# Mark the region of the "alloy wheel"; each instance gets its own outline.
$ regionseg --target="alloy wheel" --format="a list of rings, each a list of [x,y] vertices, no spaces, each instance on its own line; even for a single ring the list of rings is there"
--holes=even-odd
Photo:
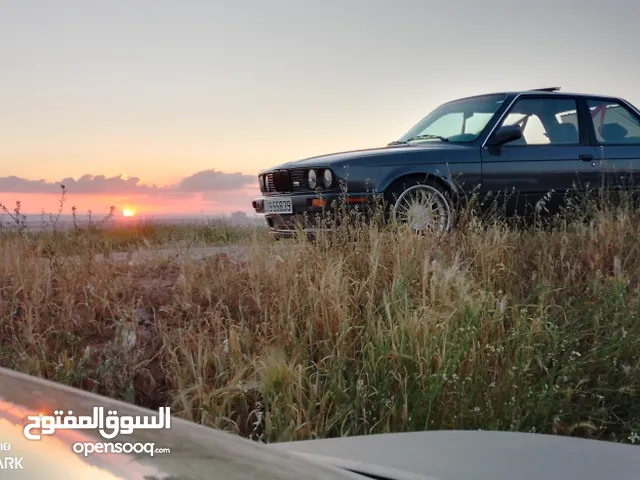
[[[407,188],[398,198],[393,208],[393,217],[396,222],[407,225],[416,233],[431,233],[440,234],[449,230],[451,226],[452,209],[449,202],[443,194],[436,188],[430,185],[418,184]]]

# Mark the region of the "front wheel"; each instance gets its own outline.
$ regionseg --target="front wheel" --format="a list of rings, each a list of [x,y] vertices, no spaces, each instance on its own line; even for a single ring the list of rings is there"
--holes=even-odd
[[[452,227],[454,215],[454,209],[448,192],[434,182],[428,180],[424,182],[414,181],[397,189],[393,194],[394,198],[391,209],[391,219],[398,224],[408,225],[413,231],[420,234],[429,233],[440,234],[448,232]]]

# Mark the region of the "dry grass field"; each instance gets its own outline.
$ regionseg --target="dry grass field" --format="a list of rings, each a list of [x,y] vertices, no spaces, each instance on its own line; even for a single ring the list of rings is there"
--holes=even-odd
[[[578,216],[556,221],[554,227],[513,228],[498,221],[465,219],[454,232],[440,238],[367,226],[315,242],[268,243],[262,232],[214,226],[183,228],[148,226],[106,232],[89,226],[67,231],[15,229],[0,232],[0,365],[151,408],[167,405],[178,416],[258,440],[273,441],[425,429],[499,429],[571,435],[631,443],[640,441],[640,214],[627,207],[585,207]],[[227,243],[246,244],[246,257],[236,261],[223,254],[192,260],[166,257],[142,262],[121,262],[110,257],[111,252],[145,248],[184,248]]]

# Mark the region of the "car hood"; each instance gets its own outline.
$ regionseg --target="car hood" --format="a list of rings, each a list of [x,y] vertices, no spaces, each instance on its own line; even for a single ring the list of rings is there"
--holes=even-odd
[[[361,476],[329,465],[325,462],[306,461],[299,456],[282,451],[275,451],[254,441],[174,417],[168,422],[151,428],[146,422],[128,434],[116,428],[116,436],[109,440],[99,435],[96,428],[64,426],[53,422],[54,418],[49,416],[56,409],[72,410],[68,414],[93,416],[93,408],[102,407],[106,413],[116,409],[119,417],[130,416],[130,421],[148,416],[155,417],[158,413],[133,405],[9,370],[0,367],[0,478],[4,478],[3,463],[5,458],[20,459],[23,469],[9,472],[7,478],[25,480],[44,478],[51,480],[66,480],[72,478],[85,478],[109,480],[167,480],[212,478],[230,480],[244,480],[257,478],[287,480],[363,480]],[[150,447],[146,454],[110,453],[82,454],[82,447],[104,441],[121,445],[128,443]],[[25,434],[25,427],[35,419],[46,420],[57,429],[46,436],[44,428],[32,430],[41,438],[29,439]],[[170,453],[148,455],[156,448],[170,448]]]
[[[374,148],[354,150],[321,155],[284,163],[271,167],[260,172],[261,174],[272,170],[288,168],[301,168],[317,166],[334,166],[341,163],[346,163],[352,160],[359,159],[363,159],[380,156],[397,155],[426,151],[436,151],[462,149],[469,149],[468,145],[445,143],[438,141],[424,142],[419,144],[390,146]]]
[[[398,480],[416,478],[416,475],[444,480],[526,480],[579,478],[583,480],[599,480],[613,476],[617,480],[638,479],[640,470],[640,450],[637,446],[577,438],[527,433],[482,431],[431,431],[425,432],[372,435],[280,443],[270,446],[312,458],[320,459],[338,466],[362,473]]]

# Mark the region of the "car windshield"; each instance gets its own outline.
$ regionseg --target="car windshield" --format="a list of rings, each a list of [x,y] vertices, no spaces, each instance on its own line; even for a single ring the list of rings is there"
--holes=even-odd
[[[8,478],[47,478],[53,480],[84,478],[107,480],[182,480],[212,478],[219,479],[286,479],[325,478],[329,480],[351,480],[363,477],[353,473],[323,466],[243,438],[171,417],[170,426],[161,418],[162,427],[143,424],[129,433],[122,431],[127,422],[154,419],[159,413],[0,368],[0,458],[9,458],[16,459],[16,469],[11,471]],[[104,407],[103,423],[107,432],[116,431],[116,437],[105,438],[83,421],[95,414],[94,407]],[[26,425],[32,423],[26,417],[32,415],[39,417],[40,427],[26,432],[41,439],[28,439],[24,431]],[[54,429],[50,434],[44,434],[56,410],[64,410],[61,424],[52,424]],[[127,451],[127,445],[136,449],[131,453],[120,453],[113,450],[118,444]],[[101,446],[107,451],[89,453],[89,449]],[[119,429],[108,420],[118,419]],[[65,424],[67,420],[75,422],[70,426]],[[118,415],[109,415],[114,409]],[[140,423],[128,423],[135,427]]]
[[[394,144],[421,142],[440,142],[445,141],[463,143],[474,141],[486,126],[505,100],[506,94],[495,94],[458,100],[441,105],[419,122],[398,140]]]

